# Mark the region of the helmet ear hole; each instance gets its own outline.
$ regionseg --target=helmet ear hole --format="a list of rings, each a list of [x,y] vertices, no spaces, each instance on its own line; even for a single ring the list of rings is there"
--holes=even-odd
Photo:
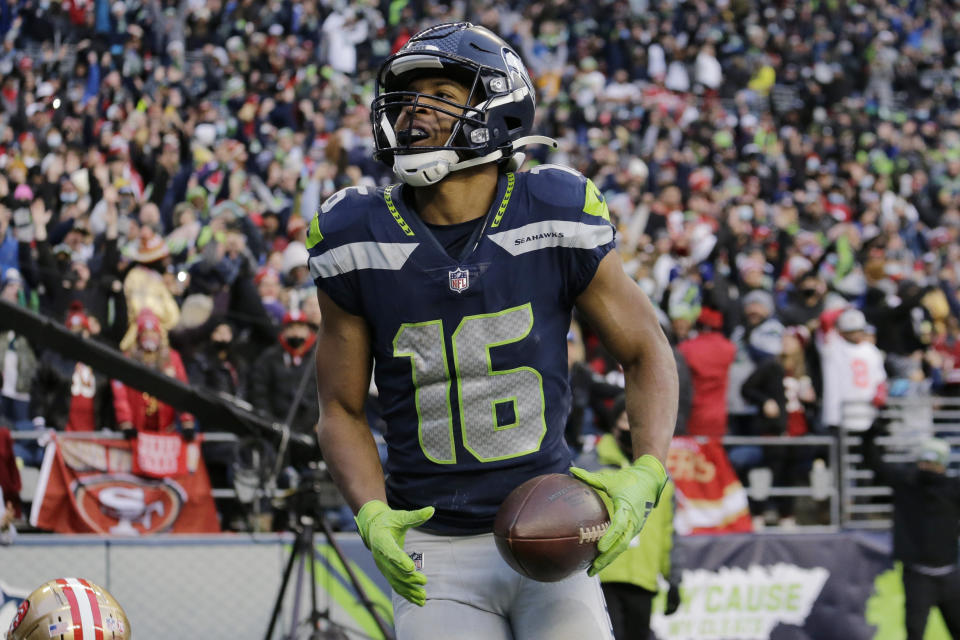
[[[511,132],[518,129],[522,127],[523,125],[522,121],[518,118],[509,116],[504,117],[504,122],[507,128]]]

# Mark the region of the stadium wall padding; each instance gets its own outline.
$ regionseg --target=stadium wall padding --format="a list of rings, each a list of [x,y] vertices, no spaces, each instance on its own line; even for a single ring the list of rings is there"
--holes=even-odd
[[[654,602],[653,628],[660,640],[832,640],[903,639],[903,595],[897,567],[889,560],[890,535],[875,533],[829,533],[825,534],[766,534],[682,537],[677,544],[684,601],[679,611],[668,618],[662,615],[662,597]],[[263,639],[294,538],[288,534],[255,535],[153,536],[137,540],[90,536],[20,535],[11,546],[0,547],[0,630],[5,630],[18,601],[42,582],[55,577],[82,576],[99,583],[112,592],[127,610],[137,640],[158,640],[171,637]],[[323,535],[316,535],[318,609],[351,631],[350,638],[381,637],[365,608],[358,603],[352,584]],[[340,533],[336,538],[368,594],[390,621],[388,587],[357,534]],[[289,630],[297,573],[295,565],[275,639]],[[926,640],[949,638],[936,611],[928,624]],[[298,620],[309,612],[309,568],[305,566]]]

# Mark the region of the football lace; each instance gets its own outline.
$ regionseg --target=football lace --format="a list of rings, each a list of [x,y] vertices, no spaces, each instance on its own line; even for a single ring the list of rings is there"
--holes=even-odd
[[[579,529],[579,544],[590,543],[597,542],[604,534],[607,530],[610,524],[609,521],[601,524]]]

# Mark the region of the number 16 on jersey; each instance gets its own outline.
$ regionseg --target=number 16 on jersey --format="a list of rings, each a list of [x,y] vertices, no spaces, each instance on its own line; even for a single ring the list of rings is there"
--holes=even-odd
[[[546,433],[542,375],[532,367],[522,366],[494,371],[490,353],[492,348],[522,341],[532,331],[534,320],[531,305],[527,304],[497,312],[464,317],[452,334],[451,347],[453,362],[448,362],[442,319],[400,325],[393,342],[393,356],[410,358],[418,421],[419,442],[426,458],[438,464],[455,464],[457,460],[454,442],[455,419],[451,394],[455,386],[461,435],[464,448],[482,463],[526,455],[538,450]]]

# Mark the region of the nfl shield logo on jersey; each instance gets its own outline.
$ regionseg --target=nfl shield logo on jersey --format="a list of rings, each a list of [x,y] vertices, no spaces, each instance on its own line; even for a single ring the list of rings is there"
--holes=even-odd
[[[449,272],[449,286],[451,290],[457,293],[460,293],[466,290],[470,286],[469,279],[469,270],[457,269]]]

